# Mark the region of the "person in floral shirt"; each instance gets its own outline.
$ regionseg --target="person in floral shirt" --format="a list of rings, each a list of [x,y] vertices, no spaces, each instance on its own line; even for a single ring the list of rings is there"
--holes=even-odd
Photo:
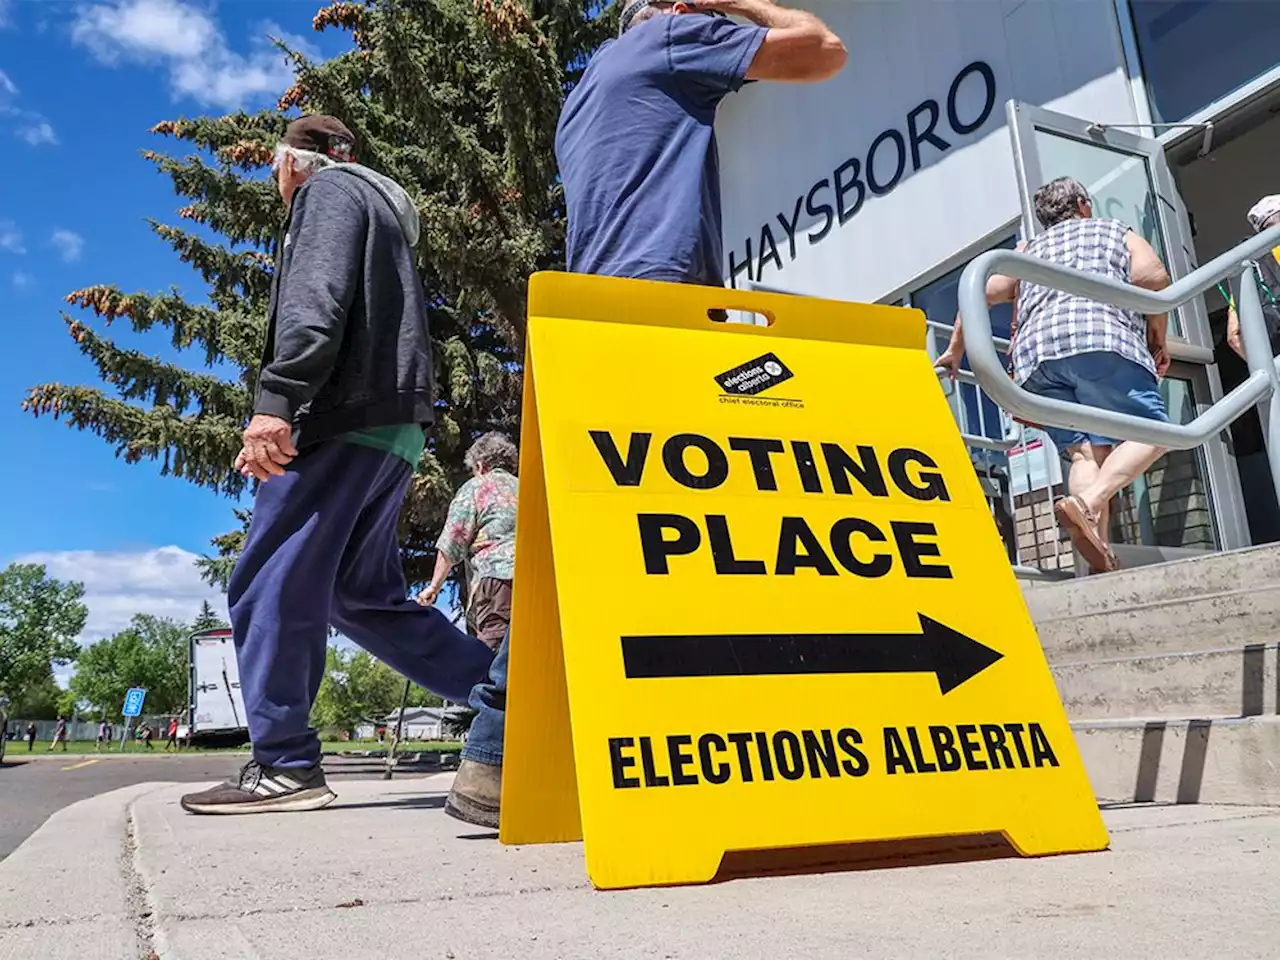
[[[493,432],[481,436],[468,450],[463,461],[474,476],[459,489],[450,506],[446,522],[437,542],[437,558],[431,583],[416,599],[424,605],[433,605],[453,566],[465,562],[470,589],[466,607],[472,633],[496,651],[510,623],[514,568],[518,482],[516,477],[518,458],[516,447],[504,434]]]

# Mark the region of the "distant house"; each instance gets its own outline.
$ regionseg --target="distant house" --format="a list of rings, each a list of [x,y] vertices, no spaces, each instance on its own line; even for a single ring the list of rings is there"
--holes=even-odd
[[[443,707],[410,707],[405,710],[401,736],[402,740],[455,740],[459,738],[446,730],[446,719],[465,712],[465,708],[454,705]],[[386,729],[388,738],[393,734],[400,712],[398,708],[388,714],[382,722]],[[356,731],[357,738],[368,739],[376,737],[376,727],[371,724],[362,724]]]

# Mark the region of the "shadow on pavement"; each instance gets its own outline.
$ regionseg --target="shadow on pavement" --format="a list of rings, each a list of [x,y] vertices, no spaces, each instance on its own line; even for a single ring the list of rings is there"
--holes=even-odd
[[[344,803],[340,800],[324,809],[332,811],[385,808],[424,809],[443,809],[448,794],[441,793],[408,795],[401,798],[359,803]]]

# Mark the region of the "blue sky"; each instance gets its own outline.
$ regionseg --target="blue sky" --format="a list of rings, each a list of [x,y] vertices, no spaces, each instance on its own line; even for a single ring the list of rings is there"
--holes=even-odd
[[[208,539],[232,526],[231,501],[161,474],[158,464],[125,465],[104,441],[47,418],[35,419],[19,407],[29,386],[49,381],[98,385],[95,369],[66,334],[62,311],[90,320],[92,316],[62,303],[68,291],[98,283],[113,283],[125,290],[158,291],[175,285],[196,302],[204,298],[204,285],[147,226],[147,218],[178,225],[178,201],[165,177],[139,155],[143,149],[174,150],[174,142],[147,133],[158,120],[271,106],[289,83],[289,71],[265,38],[279,36],[321,58],[343,50],[347,35],[313,33],[310,22],[321,0],[85,0],[0,0],[0,334],[0,433],[9,456],[0,484],[0,566],[18,558],[40,560],[59,576],[85,581],[91,615],[84,639],[105,635],[121,627],[135,611],[190,618],[203,598],[220,599],[196,577],[190,561],[208,549]],[[114,326],[116,342],[173,358],[164,331],[143,337]]]

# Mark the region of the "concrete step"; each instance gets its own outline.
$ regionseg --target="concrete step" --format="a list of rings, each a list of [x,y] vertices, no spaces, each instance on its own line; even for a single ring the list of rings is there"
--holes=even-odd
[[[1214,650],[1276,641],[1280,636],[1280,584],[1247,585],[1233,590],[1139,604],[1118,605],[1113,609],[1054,619],[1033,614],[1041,643],[1050,662],[1069,662],[1097,658],[1110,658]]]
[[[1024,594],[1099,801],[1280,805],[1280,545],[1268,545],[1052,584],[1024,584]]]
[[[1154,655],[1106,657],[1050,664],[1063,704],[1070,718],[1080,721],[1136,717],[1250,717],[1276,714],[1280,685],[1277,644],[1273,642],[1200,651],[1177,651]],[[1181,643],[1175,633],[1163,641],[1175,648]]]
[[[1212,650],[1257,643],[1276,642],[1280,628],[1280,545],[1270,545],[1052,584],[1024,584],[1024,596],[1050,662]]]
[[[1072,726],[1096,797],[1104,803],[1213,803],[1280,806],[1280,716],[1250,718],[1177,720],[1143,719],[1074,722]]]
[[[1053,619],[1114,609],[1118,605],[1133,605],[1227,591],[1240,588],[1244,584],[1280,584],[1280,544],[1266,544],[1229,551],[1203,554],[1162,564],[1119,570],[1113,573],[1058,582],[1024,581],[1023,586],[1029,604],[1037,616]]]

